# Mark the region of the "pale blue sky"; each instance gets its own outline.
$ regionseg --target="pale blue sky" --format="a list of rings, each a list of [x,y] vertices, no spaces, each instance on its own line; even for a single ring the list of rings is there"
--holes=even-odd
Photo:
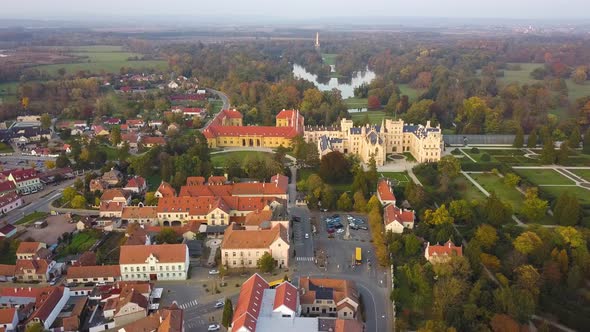
[[[590,18],[590,0],[288,0],[114,0],[24,0],[22,1],[2,1],[0,17],[18,19],[34,17],[34,18],[77,17],[84,20],[80,15],[96,17],[115,16],[178,15],[199,17],[211,15],[225,15],[229,17],[255,16],[296,19],[307,19],[320,17],[364,16],[417,17],[502,18],[548,19],[579,18]]]

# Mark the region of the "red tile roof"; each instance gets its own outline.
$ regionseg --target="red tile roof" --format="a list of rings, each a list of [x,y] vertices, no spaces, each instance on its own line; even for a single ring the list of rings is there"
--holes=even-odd
[[[157,190],[163,197],[172,197],[176,195],[176,191],[175,190],[169,183],[162,181],[160,185]]]
[[[187,177],[186,182],[187,186],[192,186],[203,185],[205,182],[205,178],[201,176],[196,176],[194,177]]]
[[[450,256],[454,253],[458,256],[462,256],[462,246],[455,246],[451,240],[449,240],[443,245],[430,245],[430,243],[427,247],[427,254],[429,257],[436,256]]]
[[[15,265],[10,265],[0,264],[0,276],[8,276],[12,277],[15,275],[16,267]]]
[[[400,224],[404,223],[414,222],[415,218],[414,215],[414,211],[401,209],[395,206],[390,204],[385,207],[384,212],[384,220],[385,226],[393,222],[399,222]]]
[[[238,111],[234,109],[235,110],[231,110],[227,109],[221,111],[219,116],[225,116],[229,118],[236,118],[240,119],[243,118],[243,115]]]
[[[39,248],[43,247],[42,243],[40,242],[21,242],[16,252],[18,254],[35,254],[38,250]]]
[[[4,324],[7,325],[12,324],[13,321],[16,313],[16,308],[2,308],[4,309],[0,309],[0,324]],[[16,326],[12,327],[16,329]],[[18,319],[17,317],[17,321],[18,323]]]
[[[140,140],[141,143],[145,145],[165,145],[166,143],[166,141],[164,137],[154,136],[142,136]]]
[[[122,211],[122,219],[141,219],[143,218],[148,219],[152,219],[157,218],[157,207],[153,206],[125,206]]]
[[[124,203],[120,202],[114,202],[110,201],[112,202],[101,202],[100,209],[101,212],[122,212],[125,205]]]
[[[183,197],[164,197],[159,200],[157,210],[158,213],[174,212],[184,212],[191,216],[203,216],[218,208],[228,213],[232,210],[239,211],[246,211],[261,210],[274,200],[274,198],[264,197],[246,197],[224,196],[215,197],[209,196],[191,197],[185,196]]]
[[[186,244],[161,244],[157,245],[152,245],[148,246],[140,245],[124,245],[120,247],[120,258],[119,260],[120,264],[144,264],[148,257],[152,255],[156,257],[160,263],[182,263],[186,262],[187,248]]]
[[[277,185],[280,189],[281,188],[285,193],[289,191],[288,190],[289,179],[287,176],[280,174],[278,174],[271,177],[271,181],[270,182]]]
[[[269,288],[269,284],[258,274],[256,273],[247,280],[242,285],[234,314],[234,319],[232,323],[232,330],[238,330],[243,327],[248,329],[250,331],[255,331],[256,325],[256,320],[260,313],[263,295],[263,291]]]
[[[126,188],[139,188],[137,189],[143,188],[146,184],[146,182],[144,178],[140,176],[136,176],[131,179],[128,182],[126,186]]]
[[[47,287],[42,289],[41,293],[37,297],[35,305],[36,311],[30,316],[29,321],[37,318],[44,322],[49,316],[58,303],[61,299],[64,293],[64,287]]]
[[[0,196],[0,208],[12,203],[20,199],[20,196],[15,192],[10,192]]]
[[[111,277],[116,278],[120,277],[120,265],[95,265],[93,266],[72,266],[68,269],[67,274],[68,279],[98,278],[102,278]]]
[[[227,126],[211,125],[202,132],[208,138],[223,136],[248,136],[271,137],[292,138],[298,135],[298,133],[294,127],[284,127],[262,126]]]
[[[37,171],[34,169],[23,169],[19,170],[13,170],[8,173],[13,175],[12,176],[16,182],[28,181],[33,179],[38,178]]]
[[[50,261],[45,259],[17,259],[16,264],[15,274],[18,275],[25,274],[25,270],[34,270],[35,275],[39,275],[47,273]]]
[[[380,180],[379,180],[377,189],[380,197],[382,201],[395,201],[396,199],[388,182],[386,179],[382,179]]]
[[[0,193],[9,191],[13,191],[16,190],[16,185],[11,181],[2,181],[4,182],[0,182]]]
[[[227,178],[224,176],[210,176],[208,179],[208,184],[211,185],[222,185],[227,182]]]
[[[242,230],[234,229],[231,226],[226,228],[222,243],[222,249],[266,249],[270,247],[270,245],[280,238],[284,241],[288,243],[288,238],[287,229],[281,224],[277,224],[270,229],[254,230]]]
[[[298,293],[297,288],[288,282],[284,282],[277,287],[276,288],[275,298],[274,300],[273,311],[280,307],[284,306],[293,311],[293,312],[297,312],[297,297]]]

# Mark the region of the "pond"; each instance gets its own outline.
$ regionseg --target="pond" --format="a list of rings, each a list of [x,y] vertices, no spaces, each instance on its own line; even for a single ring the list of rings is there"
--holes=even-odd
[[[362,72],[357,72],[352,78],[349,83],[340,83],[337,78],[330,78],[327,84],[319,83],[317,75],[316,75],[309,72],[303,67],[297,64],[293,64],[293,71],[294,77],[307,80],[315,84],[320,91],[328,91],[335,88],[341,91],[342,98],[345,99],[354,97],[354,88],[366,83],[370,83],[376,76],[376,74],[368,69]]]

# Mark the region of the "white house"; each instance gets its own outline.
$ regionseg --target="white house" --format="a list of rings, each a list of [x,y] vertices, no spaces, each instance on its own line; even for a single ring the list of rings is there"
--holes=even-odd
[[[225,231],[221,249],[222,253],[222,264],[230,268],[239,268],[243,267],[250,268],[255,268],[259,259],[267,252],[274,258],[280,268],[285,268],[289,266],[289,250],[290,246],[287,227],[279,223],[269,229],[249,230],[235,229],[235,224],[230,225]]]
[[[23,201],[21,197],[16,193],[15,192],[11,192],[0,196],[0,212],[1,214],[5,214],[13,210],[22,206],[23,205]]]
[[[168,83],[167,87],[171,89],[175,89],[179,88],[179,84],[174,81],[170,81],[172,82]]]
[[[119,261],[121,274],[121,279],[125,281],[169,280],[186,280],[189,267],[189,260],[188,247],[184,244],[162,244],[158,245],[125,245],[120,247],[120,257]]]

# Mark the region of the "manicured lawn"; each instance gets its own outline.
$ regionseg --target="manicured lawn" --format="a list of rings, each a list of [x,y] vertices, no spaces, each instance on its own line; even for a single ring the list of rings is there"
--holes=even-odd
[[[420,95],[426,91],[427,90],[421,89],[416,89],[412,87],[408,84],[398,84],[399,90],[400,88],[401,95],[407,95],[408,97],[410,102],[416,101]]]
[[[15,222],[15,225],[22,225],[31,223],[47,217],[50,213],[37,211],[27,215]]]
[[[322,57],[325,64],[330,65],[335,65],[337,54],[326,53],[322,53]]]
[[[460,176],[456,177],[453,183],[456,187],[456,191],[460,194],[459,196],[463,199],[470,201],[482,201],[486,199],[486,196],[470,181],[466,177],[461,174]]]
[[[368,98],[360,98],[353,97],[345,99],[344,98],[344,103],[350,108],[367,108],[368,106]]]
[[[566,186],[543,186],[538,188],[541,190],[548,193],[552,195],[557,198],[564,192],[568,192],[576,196],[582,205],[590,205],[590,190],[575,186],[576,187]]]
[[[504,70],[504,77],[498,77],[497,81],[505,84],[516,83],[524,84],[543,83],[543,81],[539,81],[534,79],[530,76],[530,73],[537,68],[541,68],[545,65],[536,63],[513,63],[513,65],[518,65],[521,67],[520,70]]]
[[[469,175],[473,178],[485,189],[489,192],[495,192],[498,197],[504,201],[510,204],[515,212],[519,210],[523,202],[524,197],[518,190],[503,183],[503,179],[492,173],[470,173]]]
[[[411,180],[407,174],[407,172],[379,172],[379,177],[382,177],[398,181],[404,183],[410,182]]]
[[[81,253],[87,251],[100,237],[100,233],[96,232],[88,231],[90,232],[82,232],[75,235],[68,246],[64,249],[71,254],[77,253]]]
[[[583,178],[588,181],[590,181],[590,170],[586,169],[587,170],[581,169],[570,169],[569,171]]]
[[[11,146],[7,144],[0,142],[0,153],[9,153],[13,152],[13,150]]]
[[[536,185],[571,185],[575,183],[572,181],[555,171],[551,169],[519,169],[515,170],[518,175],[529,180],[532,183]]]
[[[248,156],[255,155],[262,156],[264,155],[271,156],[271,154],[266,152],[254,151],[232,151],[234,152],[229,152],[211,155],[211,161],[214,167],[224,167],[225,160],[231,157],[235,158],[240,161]]]
[[[471,148],[462,148],[461,150],[463,151],[474,159],[479,163],[484,162],[481,159],[484,154],[488,154],[491,157],[489,162],[501,162],[509,164],[517,165],[528,164],[539,164],[539,161],[537,159],[529,158],[524,156],[525,153],[521,150],[515,149],[480,149],[479,153],[475,153],[471,152]],[[468,158],[463,158],[463,162],[473,162]]]
[[[97,46],[89,46],[73,48],[71,54],[82,58],[74,63],[43,65],[35,67],[42,71],[46,71],[51,75],[56,75],[60,68],[65,68],[67,73],[75,73],[79,71],[89,71],[97,73],[103,71],[113,73],[118,73],[121,67],[127,67],[136,69],[147,68],[156,68],[162,70],[166,69],[168,65],[166,61],[162,60],[130,61],[129,59],[134,57],[141,58],[141,54],[134,53],[123,51],[120,46],[99,45]]]
[[[590,164],[590,155],[586,154],[583,154],[576,151],[571,154],[565,164],[568,166],[589,166]]]
[[[385,118],[390,118],[392,117],[386,115],[385,112],[381,111],[369,111],[367,112],[359,112],[351,113],[351,119],[354,121],[361,121],[366,118],[364,117],[368,115],[369,122],[372,124],[381,124],[382,120]]]

